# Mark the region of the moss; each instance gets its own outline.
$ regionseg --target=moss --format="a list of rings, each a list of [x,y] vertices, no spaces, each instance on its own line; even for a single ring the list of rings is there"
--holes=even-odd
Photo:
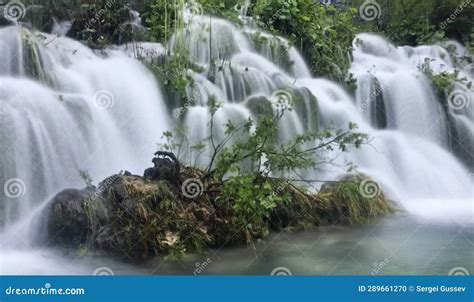
[[[246,100],[245,102],[245,106],[256,116],[262,115],[269,116],[273,115],[273,109],[271,103],[267,97],[262,95],[260,96],[253,96]]]
[[[369,194],[364,194],[361,184],[368,179],[357,175],[356,179],[344,180],[334,183],[320,192],[317,196],[320,203],[328,207],[329,211],[325,212],[329,222],[333,222],[337,221],[340,223],[353,224],[368,223],[377,218],[389,215],[397,210],[395,204],[388,199],[383,192],[380,187],[376,188],[374,192]],[[375,185],[375,181],[369,180]]]
[[[367,181],[367,177],[361,175],[348,178],[324,186],[318,194],[312,194],[283,179],[261,179],[255,184],[261,188],[259,192],[260,199],[252,202],[256,208],[242,210],[242,206],[249,206],[248,200],[242,200],[242,191],[236,192],[225,189],[225,184],[216,182],[211,178],[205,178],[202,171],[184,166],[181,172],[184,178],[202,179],[203,192],[191,200],[182,195],[181,186],[165,181],[150,181],[139,176],[127,175],[122,176],[116,175],[104,180],[94,194],[89,187],[86,192],[66,191],[54,198],[52,209],[53,223],[49,229],[49,233],[58,235],[51,239],[57,243],[71,245],[84,251],[94,248],[99,248],[119,255],[130,260],[144,259],[164,254],[174,258],[178,258],[189,252],[199,252],[206,247],[220,247],[226,244],[253,244],[253,240],[267,236],[271,230],[305,230],[325,225],[368,223],[377,218],[388,215],[397,210],[396,206],[386,198],[382,191],[372,197],[364,196],[361,190],[361,183]],[[269,193],[276,204],[265,205],[261,203],[270,198]],[[73,216],[74,224],[69,222]]]
[[[269,60],[279,66],[284,70],[291,74],[293,73],[294,63],[290,58],[289,52],[290,48],[290,45],[279,37],[261,33],[257,31],[257,32],[246,34],[252,42],[257,51],[264,56]]]
[[[278,190],[284,194],[290,194],[290,200],[292,201],[285,205],[280,205],[272,214],[270,223],[274,229],[288,228],[290,229],[305,230],[324,225],[341,224],[364,224],[369,223],[378,218],[389,215],[399,210],[395,203],[388,199],[379,186],[376,193],[369,196],[363,192],[362,184],[369,181],[374,185],[377,183],[364,175],[357,175],[335,182],[326,184],[319,193],[315,194],[308,193],[297,187],[287,182],[279,185]]]
[[[53,82],[50,76],[44,70],[44,65],[43,58],[41,57],[39,48],[36,39],[30,31],[26,29],[22,28],[21,31],[21,36],[23,51],[22,53],[24,61],[23,68],[25,68],[25,73],[29,76],[51,86]]]

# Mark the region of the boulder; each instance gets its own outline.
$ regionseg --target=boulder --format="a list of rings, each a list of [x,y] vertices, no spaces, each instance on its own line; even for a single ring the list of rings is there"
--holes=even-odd
[[[54,197],[51,203],[47,227],[49,236],[53,243],[67,244],[68,245],[77,246],[85,241],[88,235],[89,223],[87,214],[84,206],[85,200],[90,199],[95,193],[94,189],[67,189],[62,191]]]

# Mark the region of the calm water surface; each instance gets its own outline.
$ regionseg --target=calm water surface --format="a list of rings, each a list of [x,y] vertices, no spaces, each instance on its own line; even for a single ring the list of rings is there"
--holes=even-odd
[[[304,275],[347,275],[362,274],[366,275],[423,274],[447,274],[454,269],[474,273],[474,224],[449,223],[439,223],[423,220],[407,215],[397,215],[366,226],[328,227],[306,232],[273,234],[264,240],[255,242],[255,248],[237,247],[209,250],[201,255],[190,255],[178,262],[158,258],[140,265],[128,264],[112,257],[97,254],[81,256],[63,251],[47,249],[39,250],[1,250],[0,273],[5,274],[92,274],[96,272],[139,275],[148,274],[180,275],[184,274],[217,275],[269,275],[272,271],[283,274]]]

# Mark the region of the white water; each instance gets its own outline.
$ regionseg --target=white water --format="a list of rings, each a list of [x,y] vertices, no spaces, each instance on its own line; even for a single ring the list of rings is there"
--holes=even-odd
[[[343,88],[328,80],[311,78],[303,59],[299,56],[295,59],[294,49],[274,47],[289,44],[283,39],[263,33],[259,34],[263,41],[251,37],[257,34],[255,29],[246,28],[242,32],[246,34],[246,41],[239,30],[232,24],[224,20],[198,16],[193,18],[185,37],[177,35],[187,41],[201,41],[188,44],[195,60],[206,68],[204,75],[213,74],[209,63],[211,54],[221,67],[216,73],[214,83],[206,80],[197,80],[195,85],[199,91],[217,91],[218,99],[225,103],[217,119],[223,122],[229,119],[242,120],[255,115],[250,103],[258,96],[266,96],[271,103],[274,90],[291,88],[299,96],[300,101],[282,122],[279,137],[282,141],[304,131],[316,129],[314,120],[318,119],[319,127],[346,128],[349,122],[357,123],[361,131],[370,135],[372,145],[353,152],[336,163],[343,167],[345,159],[354,162],[360,171],[377,179],[385,190],[407,210],[432,219],[473,222],[473,179],[469,171],[473,164],[474,142],[474,119],[471,100],[461,106],[457,103],[445,107],[437,97],[429,79],[418,69],[427,57],[430,61],[430,67],[435,73],[459,71],[461,77],[465,77],[472,81],[472,74],[454,65],[447,51],[440,46],[395,47],[380,37],[370,34],[360,34],[355,41],[354,61],[351,70],[357,80],[358,89],[353,99]],[[205,121],[210,116],[205,107],[191,106],[186,109],[185,123],[189,129],[187,134],[191,141],[203,140],[210,133]],[[339,177],[345,170],[330,165],[323,170],[304,174],[310,179],[331,179]],[[461,86],[464,96],[472,100],[474,91]],[[213,45],[201,39],[211,29]],[[455,44],[458,49],[458,56],[469,55],[459,44]],[[308,94],[308,90],[316,97],[318,110],[311,106],[314,102]],[[289,67],[281,63],[288,59],[294,63]],[[171,40],[172,49],[177,49],[176,39]],[[224,48],[220,45],[241,45],[237,47]],[[196,104],[206,104],[206,99],[201,99]],[[207,98],[207,94],[198,94],[198,98]],[[460,133],[459,137],[453,137],[453,133]]]
[[[209,136],[207,99],[213,94],[224,104],[217,116],[218,125],[230,120],[244,120],[257,114],[252,104],[256,102],[271,102],[273,93],[280,89],[291,89],[301,100],[282,122],[279,139],[284,140],[302,132],[332,125],[337,128],[347,127],[349,121],[357,123],[361,131],[370,135],[372,145],[350,153],[336,164],[343,165],[345,160],[354,161],[359,170],[375,178],[391,196],[410,212],[428,219],[472,223],[473,219],[472,162],[474,135],[473,90],[461,87],[472,101],[462,108],[443,107],[437,99],[429,81],[417,68],[426,58],[433,59],[432,67],[435,72],[454,71],[456,67],[441,46],[404,47],[396,48],[376,35],[362,34],[354,52],[354,62],[351,69],[357,79],[358,88],[354,98],[338,85],[327,80],[312,78],[303,58],[283,39],[264,34],[266,43],[254,43],[255,28],[239,29],[228,21],[204,16],[193,16],[186,32],[175,35],[169,43],[170,50],[188,49],[193,60],[205,69],[199,74],[189,71],[196,84],[188,88],[189,98],[196,102],[186,105],[182,117],[190,140],[195,142]],[[160,44],[146,43],[117,47],[102,57],[79,43],[68,38],[30,32],[18,27],[0,28],[0,182],[1,186],[11,179],[20,179],[20,198],[0,197],[0,222],[4,225],[1,246],[31,245],[40,234],[28,223],[49,198],[63,188],[84,186],[77,170],[88,170],[95,182],[124,168],[138,174],[147,167],[162,133],[179,120],[171,113],[181,108],[166,108],[170,102],[163,99],[155,78],[143,65],[133,58],[139,52],[140,57],[160,55],[165,52]],[[322,171],[306,171],[306,177],[319,179],[332,179],[344,174],[344,169],[331,165]],[[209,153],[199,156],[191,154],[189,160],[204,163]],[[472,72],[466,67],[461,73],[472,80]],[[215,137],[222,137],[223,127],[216,127]],[[457,144],[453,144],[452,132],[458,133]],[[11,256],[10,261],[21,261],[21,256]],[[16,254],[11,252],[2,252],[2,256]],[[211,65],[221,67],[212,72]],[[458,52],[466,51],[458,44]],[[214,71],[214,81],[208,80]]]
[[[163,132],[169,128],[168,114],[156,79],[143,65],[119,52],[111,52],[107,58],[101,58],[81,44],[66,38],[43,35],[41,40],[22,29],[10,27],[0,29],[0,39],[4,46],[0,52],[0,56],[8,59],[0,71],[0,95],[1,99],[0,134],[2,145],[0,178],[2,185],[12,178],[21,179],[19,198],[7,198],[3,193],[1,198],[2,212],[1,219],[5,225],[10,225],[26,216],[45,198],[64,188],[84,185],[79,175],[79,170],[87,170],[95,181],[99,181],[109,175],[125,168],[140,173],[145,169]],[[28,69],[35,63],[29,62],[25,47],[26,42],[35,45],[34,50],[40,58],[44,72],[48,79],[43,82],[31,79]]]

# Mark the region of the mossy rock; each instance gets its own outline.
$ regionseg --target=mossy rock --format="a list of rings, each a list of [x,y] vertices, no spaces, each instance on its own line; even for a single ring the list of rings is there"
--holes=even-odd
[[[65,190],[53,199],[50,210],[49,235],[55,243],[75,248],[88,246],[105,250],[131,260],[145,259],[159,255],[170,255],[178,257],[188,252],[198,252],[205,247],[220,247],[225,244],[242,244],[266,236],[270,231],[293,230],[305,230],[325,225],[363,223],[388,215],[397,210],[394,204],[387,199],[381,190],[369,198],[361,186],[371,179],[361,175],[347,176],[340,180],[323,186],[320,192],[315,194],[306,191],[284,179],[263,178],[259,177],[254,180],[270,187],[269,191],[284,196],[286,201],[271,209],[268,216],[254,217],[243,217],[236,214],[235,206],[238,200],[238,195],[229,195],[224,189],[224,183],[216,181],[202,171],[189,167],[180,167],[182,183],[175,183],[165,180],[152,180],[128,173],[114,175],[104,180],[98,187],[81,190]],[[186,194],[184,186],[189,179],[199,183],[199,191],[193,196]],[[252,227],[242,228],[243,221],[238,219],[251,221]]]
[[[253,96],[249,98],[245,101],[245,106],[256,116],[262,115],[269,116],[273,115],[273,110],[272,105],[270,101],[267,97],[263,95],[258,95],[260,96]]]

